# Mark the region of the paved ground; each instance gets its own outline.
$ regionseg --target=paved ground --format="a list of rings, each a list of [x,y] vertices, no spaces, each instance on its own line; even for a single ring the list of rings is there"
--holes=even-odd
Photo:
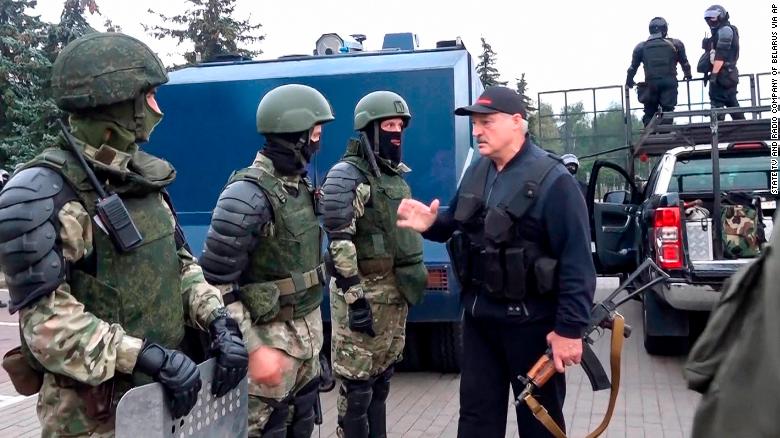
[[[682,358],[663,358],[647,356],[642,346],[641,319],[640,306],[636,301],[625,305],[622,312],[634,329],[632,337],[626,342],[622,366],[623,378],[615,414],[605,436],[624,438],[672,438],[689,436],[693,414],[699,398],[697,394],[686,389],[681,370]],[[459,375],[426,373],[400,373],[393,379],[388,409],[388,421],[389,437],[455,437],[457,428]],[[599,423],[606,409],[609,394],[607,390],[594,394],[581,368],[577,367],[567,373],[568,391],[565,407],[566,421],[572,438],[582,438]],[[4,371],[0,368],[0,437],[38,437],[40,432],[35,411],[35,397],[27,398],[16,395]],[[5,310],[0,310],[0,354],[18,343],[18,329],[15,318]],[[335,437],[335,390],[323,396],[325,423],[314,436]],[[596,350],[603,363],[607,364],[608,339],[604,338],[597,343]],[[598,296],[604,296],[609,288],[617,284],[611,279],[600,279]],[[507,437],[518,437],[513,415],[510,411]],[[2,291],[0,297],[5,300],[8,294]]]

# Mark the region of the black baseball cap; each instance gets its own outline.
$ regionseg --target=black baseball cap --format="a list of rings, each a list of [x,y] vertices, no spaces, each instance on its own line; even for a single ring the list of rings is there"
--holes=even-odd
[[[514,90],[503,86],[493,86],[484,90],[475,103],[475,104],[458,108],[454,112],[455,115],[462,116],[470,115],[474,113],[487,114],[497,113],[516,114],[521,114],[524,119],[527,119],[527,111],[521,95]]]

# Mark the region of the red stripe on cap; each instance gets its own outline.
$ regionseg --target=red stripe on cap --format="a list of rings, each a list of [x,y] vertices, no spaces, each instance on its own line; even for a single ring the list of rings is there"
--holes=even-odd
[[[477,101],[478,104],[488,104],[488,105],[492,104],[492,100],[488,98],[479,98]]]

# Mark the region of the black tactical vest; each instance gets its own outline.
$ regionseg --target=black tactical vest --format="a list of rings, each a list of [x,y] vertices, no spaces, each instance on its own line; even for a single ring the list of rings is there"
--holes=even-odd
[[[731,44],[731,48],[727,52],[724,58],[724,62],[728,64],[736,64],[739,57],[739,35],[737,27],[730,24],[724,24],[724,28],[726,26],[730,27],[733,31],[733,39]],[[713,34],[711,38],[711,45],[712,49],[717,48],[718,40],[718,31],[720,29],[713,31]]]
[[[643,48],[642,59],[646,80],[674,77],[676,77],[677,50],[673,44],[672,40],[664,38],[653,38],[646,41]]]
[[[546,154],[534,160],[530,171],[507,167],[503,172],[517,174],[503,176],[517,181],[517,191],[492,195],[502,196],[495,207],[487,207],[485,188],[489,169],[492,164],[490,159],[483,157],[474,165],[474,169],[465,176],[460,188],[454,218],[458,223],[460,229],[447,244],[456,273],[462,286],[498,299],[513,301],[522,301],[528,291],[543,294],[551,291],[556,286],[555,275],[556,261],[547,255],[537,239],[542,230],[539,224],[527,217],[527,213],[537,200],[539,188],[548,174],[560,160],[551,154]]]

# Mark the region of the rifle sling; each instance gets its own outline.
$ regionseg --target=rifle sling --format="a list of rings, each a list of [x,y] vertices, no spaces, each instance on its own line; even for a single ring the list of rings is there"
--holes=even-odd
[[[595,438],[601,435],[606,429],[612,417],[619,390],[620,380],[620,374],[621,356],[624,338],[624,317],[617,312],[614,317],[611,340],[610,362],[611,370],[611,380],[610,397],[607,410],[603,419],[599,426],[592,432],[585,438]],[[550,416],[545,408],[529,393],[523,399],[526,403],[533,414],[548,430],[553,435],[557,438],[568,438],[565,434]]]

